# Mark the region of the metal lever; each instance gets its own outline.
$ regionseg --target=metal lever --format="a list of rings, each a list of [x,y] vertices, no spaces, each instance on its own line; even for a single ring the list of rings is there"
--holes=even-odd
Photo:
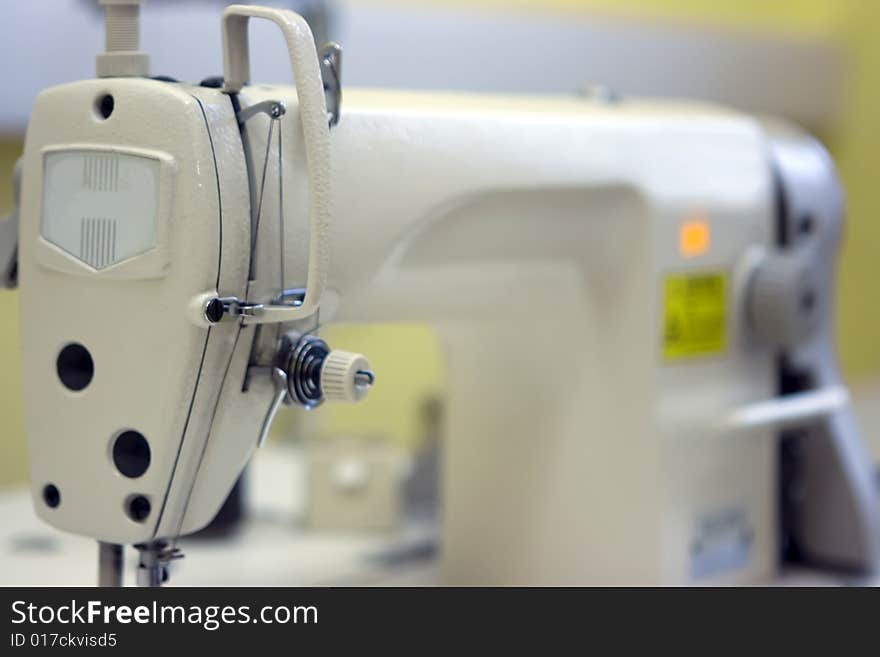
[[[288,376],[285,371],[277,367],[273,367],[271,375],[274,386],[274,394],[272,402],[268,411],[262,423],[257,443],[258,448],[263,446],[268,435],[275,417],[282,404],[289,398],[288,391]]]
[[[778,398],[746,405],[735,410],[723,420],[723,428],[730,430],[744,430],[758,428],[783,428],[816,420],[828,416],[845,409],[849,403],[849,394],[843,386],[831,386],[818,390],[783,396]]]

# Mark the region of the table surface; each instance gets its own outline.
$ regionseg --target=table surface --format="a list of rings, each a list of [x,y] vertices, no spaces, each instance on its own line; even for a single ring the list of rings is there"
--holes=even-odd
[[[179,541],[186,558],[173,564],[169,585],[258,586],[365,585],[428,585],[437,581],[435,563],[428,548],[434,541],[434,528],[428,524],[411,522],[395,532],[339,532],[306,530],[299,521],[304,507],[304,474],[300,450],[289,447],[267,446],[254,459],[248,479],[248,507],[253,510],[241,526],[227,536],[209,538],[191,537]],[[33,512],[28,490],[12,489],[0,494],[0,585],[92,586],[97,580],[97,548],[94,540],[57,531],[41,522]],[[133,585],[137,556],[135,549],[126,548],[126,585]]]
[[[304,509],[304,468],[300,450],[291,447],[267,446],[253,459],[248,496],[249,518],[232,534],[217,538],[185,538],[179,543],[186,557],[173,565],[169,585],[186,586],[314,586],[408,586],[437,584],[441,581],[433,547],[436,535],[431,524],[412,522],[393,532],[335,532],[306,530],[299,521]],[[93,540],[60,532],[40,522],[33,512],[28,491],[16,488],[0,494],[0,586],[94,586],[97,574],[97,548]],[[831,574],[794,570],[767,584],[774,585],[814,586],[852,584],[874,584],[879,582],[844,580]],[[130,548],[126,550],[126,585],[133,585],[137,554]]]

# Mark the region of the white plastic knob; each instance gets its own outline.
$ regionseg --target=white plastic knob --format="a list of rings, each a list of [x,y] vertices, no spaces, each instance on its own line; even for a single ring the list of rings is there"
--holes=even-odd
[[[356,402],[362,400],[366,395],[373,381],[373,376],[368,360],[361,354],[338,350],[332,350],[325,359],[322,367],[320,379],[322,392],[325,400],[329,402]]]

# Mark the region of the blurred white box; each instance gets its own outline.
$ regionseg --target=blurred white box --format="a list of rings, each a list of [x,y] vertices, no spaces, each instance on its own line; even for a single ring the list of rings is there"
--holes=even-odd
[[[400,526],[403,507],[402,494],[402,482],[408,459],[401,449],[377,438],[331,437],[308,440],[306,448],[307,478],[306,525],[310,529],[331,530],[390,531]]]

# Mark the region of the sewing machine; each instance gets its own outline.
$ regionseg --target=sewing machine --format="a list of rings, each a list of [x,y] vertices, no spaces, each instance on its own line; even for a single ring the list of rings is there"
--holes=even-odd
[[[462,584],[739,583],[768,581],[788,558],[823,567],[872,571],[880,559],[880,514],[871,465],[858,435],[836,367],[830,321],[834,264],[841,229],[842,197],[830,160],[813,139],[719,108],[591,96],[550,99],[346,90],[342,106],[339,46],[317,50],[305,21],[290,12],[251,6],[229,6],[222,19],[224,77],[193,85],[148,78],[147,56],[138,51],[136,0],[102,0],[107,14],[107,51],[97,57],[97,78],[47,89],[34,104],[22,163],[17,221],[3,225],[6,280],[20,289],[25,414],[34,509],[47,524],[100,541],[103,584],[118,583],[121,545],[139,546],[141,583],[161,584],[179,537],[208,525],[284,402],[308,408],[363,399],[375,379],[365,356],[330,349],[315,333],[329,322],[415,320],[432,325],[443,343],[448,375],[441,554],[444,581]],[[247,22],[252,16],[277,23],[289,49],[296,87],[249,85]]]

